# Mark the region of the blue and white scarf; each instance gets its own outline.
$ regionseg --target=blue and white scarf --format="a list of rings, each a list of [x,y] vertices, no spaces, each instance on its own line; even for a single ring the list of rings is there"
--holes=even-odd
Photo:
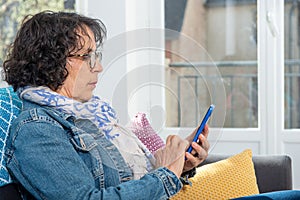
[[[67,113],[77,118],[88,119],[92,121],[106,136],[106,138],[112,142],[116,146],[127,163],[132,170],[133,171],[134,179],[138,179],[146,173],[150,171],[154,168],[155,159],[151,153],[134,134],[125,127],[119,124],[115,110],[110,105],[110,104],[96,96],[94,96],[87,102],[82,103],[59,94],[46,87],[27,87],[20,90],[19,93],[20,98],[36,103],[42,106],[52,107],[61,112]]]

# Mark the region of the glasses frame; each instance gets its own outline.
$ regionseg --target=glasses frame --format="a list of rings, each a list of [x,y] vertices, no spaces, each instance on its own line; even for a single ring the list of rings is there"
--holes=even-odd
[[[95,68],[97,60],[98,60],[100,64],[102,60],[102,52],[100,51],[94,51],[89,53],[83,54],[71,54],[67,57],[79,58],[86,61],[87,58],[89,58],[89,66],[92,71]]]

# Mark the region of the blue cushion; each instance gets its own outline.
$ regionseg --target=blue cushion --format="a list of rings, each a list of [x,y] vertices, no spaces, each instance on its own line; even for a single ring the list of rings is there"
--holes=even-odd
[[[6,185],[7,184],[11,182],[11,179],[8,172],[5,163],[6,165],[4,158],[5,145],[7,138],[10,126],[11,126],[12,120],[16,118],[20,112],[22,108],[22,102],[17,95],[10,86],[5,88],[0,88],[0,186]]]

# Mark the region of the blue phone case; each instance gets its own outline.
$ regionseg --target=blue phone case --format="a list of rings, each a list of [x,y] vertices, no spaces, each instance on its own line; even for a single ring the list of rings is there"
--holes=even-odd
[[[197,131],[193,140],[193,142],[197,142],[199,136],[202,132],[208,120],[211,115],[212,111],[213,111],[215,107],[212,103],[208,109],[198,129],[197,130]],[[191,145],[190,145],[188,149],[187,148],[187,152],[191,153],[192,149],[193,149]]]

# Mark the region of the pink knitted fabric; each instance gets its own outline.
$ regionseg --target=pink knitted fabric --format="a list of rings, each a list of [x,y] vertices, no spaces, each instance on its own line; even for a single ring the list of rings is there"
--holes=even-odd
[[[146,117],[146,114],[140,112],[136,114],[129,128],[140,140],[149,150],[153,155],[158,149],[163,147],[165,146],[164,142],[161,137],[157,134],[151,126],[149,122]]]

